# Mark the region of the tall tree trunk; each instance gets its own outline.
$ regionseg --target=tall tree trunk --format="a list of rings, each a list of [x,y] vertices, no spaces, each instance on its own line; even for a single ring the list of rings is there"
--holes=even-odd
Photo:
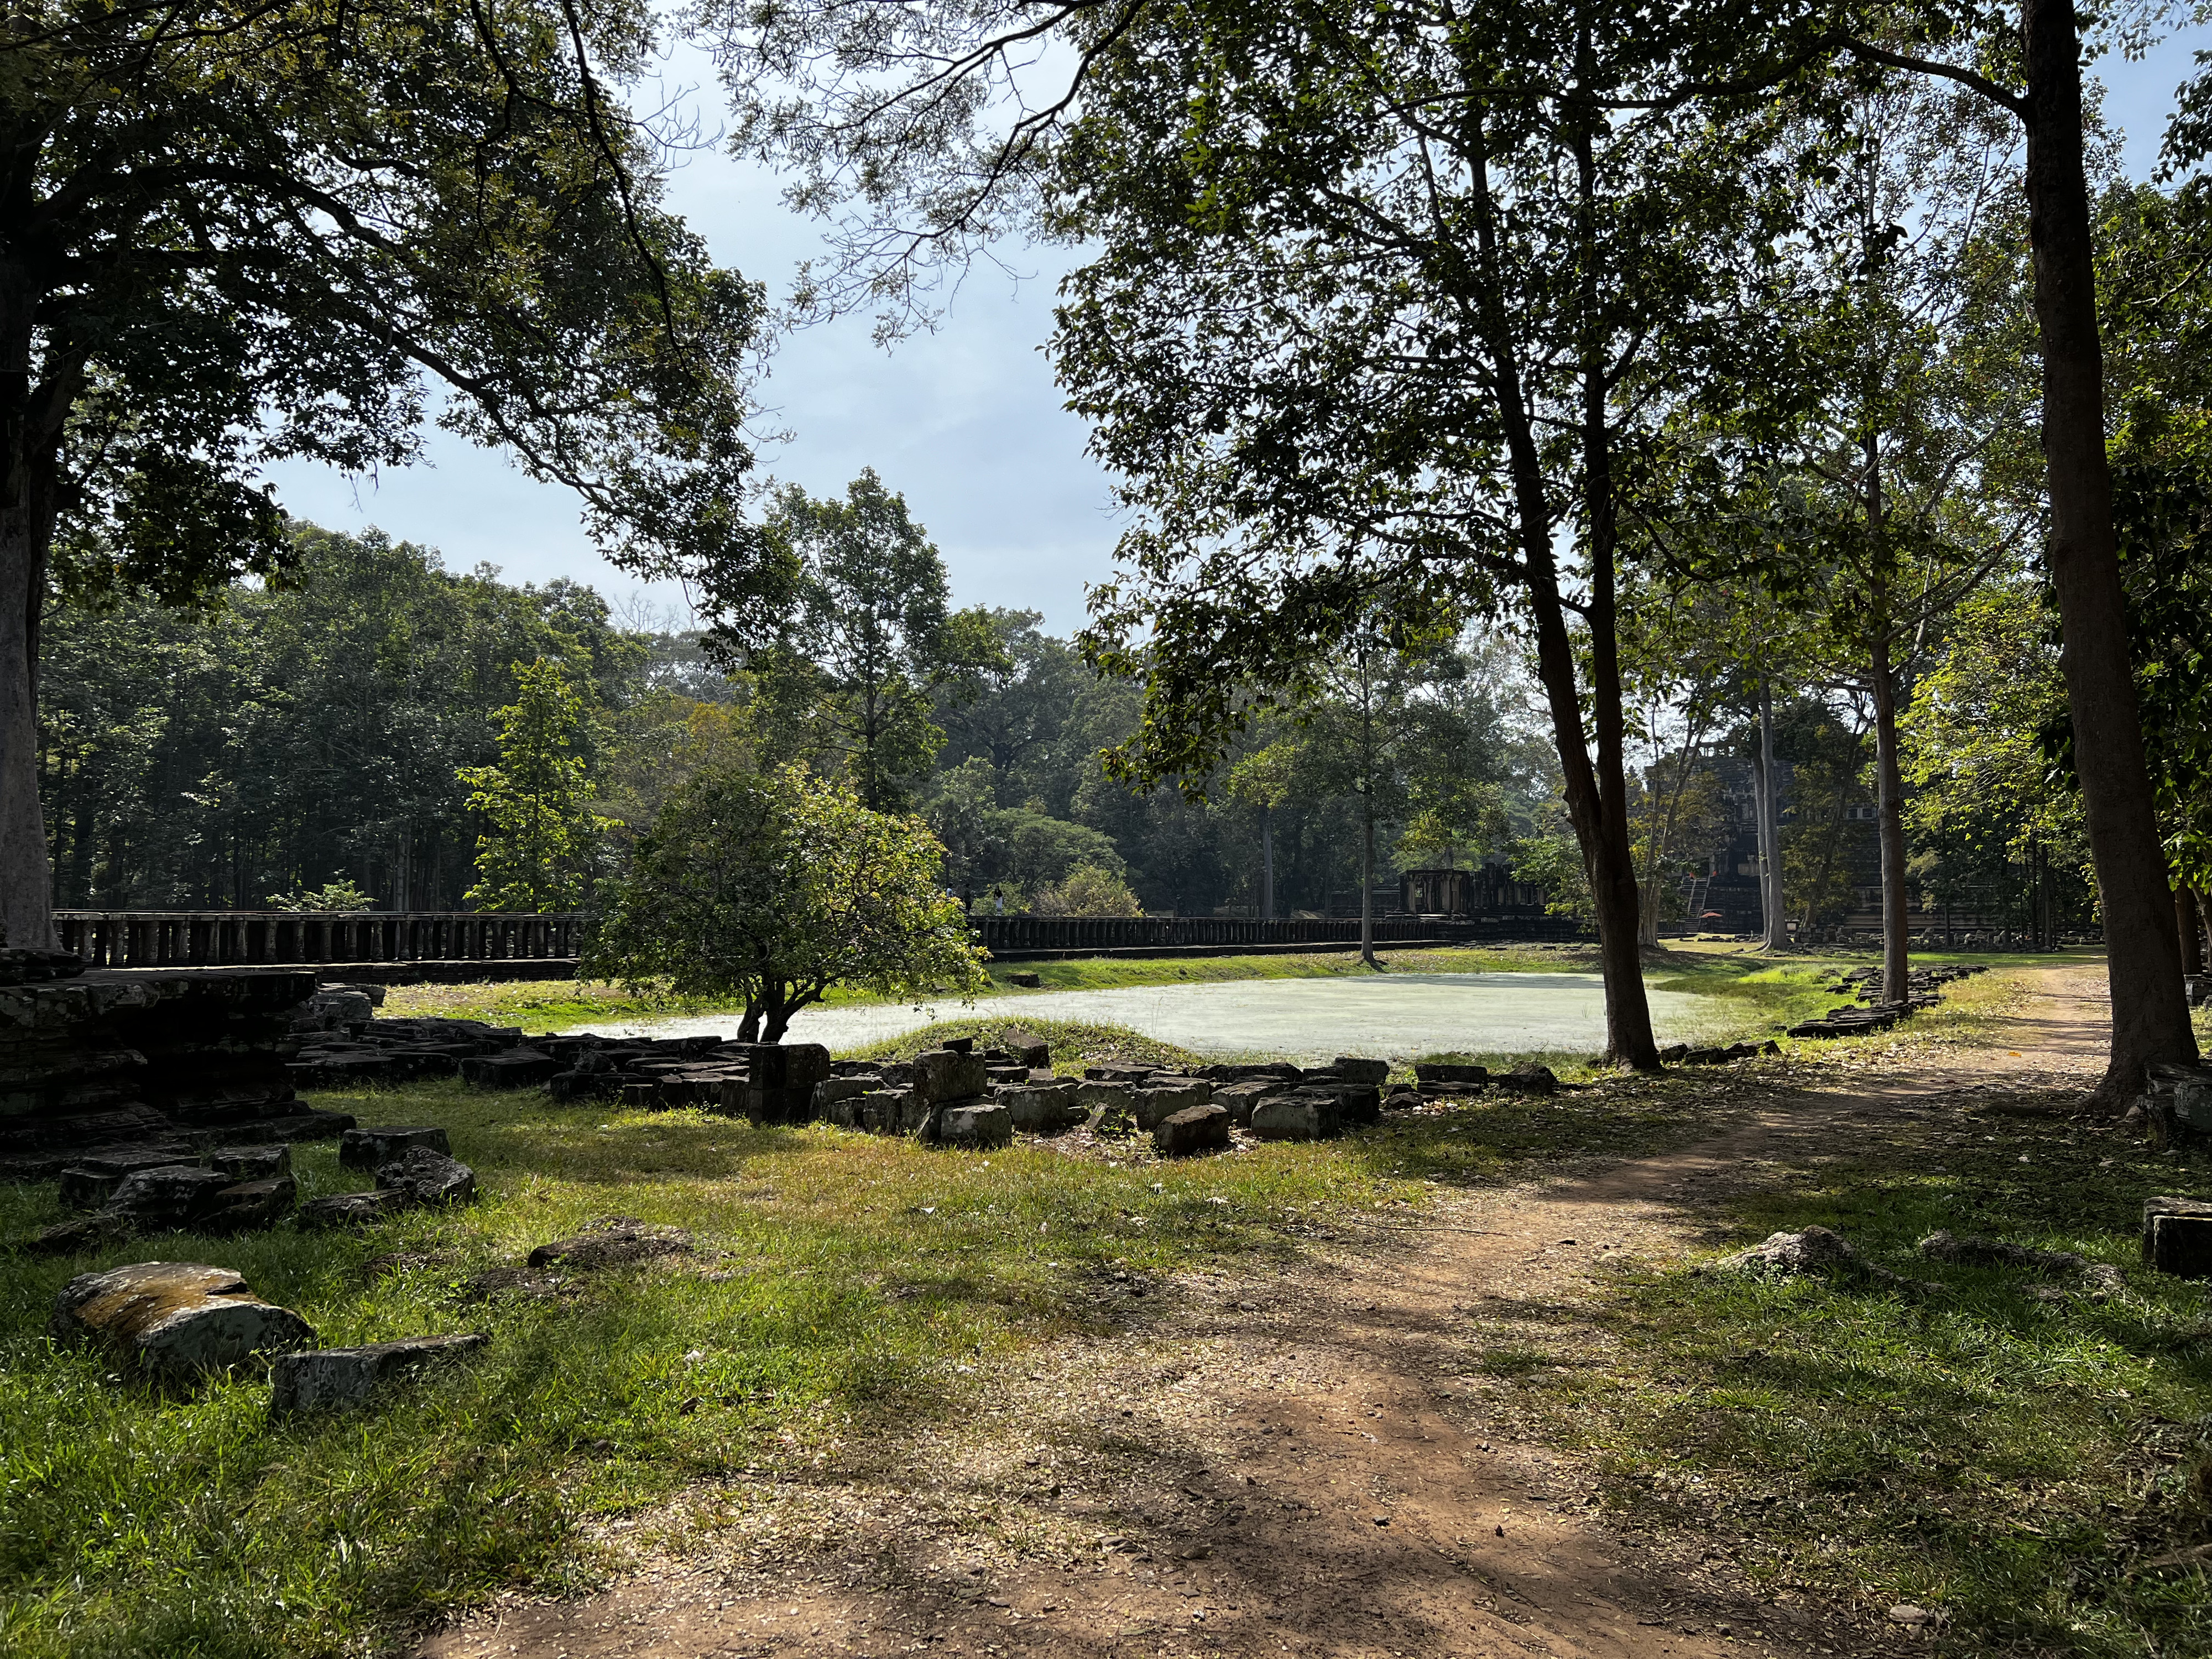
[[[2108,960],[2113,1030],[2107,1071],[2094,1097],[2114,1110],[2137,1093],[2149,1063],[2196,1059],[2197,1048],[2181,985],[2180,952],[2131,672],[2105,443],[2102,368],[2082,137],[2081,79],[2077,21],[2072,0],[2022,0],[2027,88],[2026,182],[2043,373],[2043,439],[2052,520],[2046,557],[2062,618],[2062,660]]]
[[[1790,943],[1781,867],[1778,781],[1774,755],[1771,684],[1762,678],[1759,693],[1759,828],[1765,951],[1786,951]]]
[[[1493,395],[1508,447],[1516,522],[1536,641],[1537,677],[1544,690],[1562,771],[1562,788],[1594,896],[1606,994],[1609,1060],[1650,1071],[1659,1066],[1637,940],[1636,892],[1625,822],[1616,821],[1608,834],[1604,797],[1586,738],[1573,647],[1559,584],[1553,536],[1555,522],[1540,451],[1528,415],[1513,333],[1497,276],[1498,252],[1486,159],[1479,142],[1470,144],[1478,250],[1484,272],[1477,322],[1491,371]],[[1613,719],[1619,713],[1618,661],[1613,637],[1610,497],[1607,497],[1604,607],[1592,606],[1590,634],[1604,634],[1604,656],[1593,655],[1594,679],[1612,673]],[[1602,386],[1589,388],[1602,424]],[[1603,709],[1598,714],[1601,756],[1607,751]]]
[[[1372,781],[1370,777],[1362,792],[1363,821],[1361,865],[1360,955],[1363,963],[1371,969],[1379,969],[1374,949],[1373,894],[1375,852]]]
[[[1272,808],[1263,804],[1261,810],[1263,849],[1262,919],[1273,921],[1276,915],[1275,898],[1274,860],[1272,839]]]
[[[53,518],[47,500],[51,490],[36,474],[45,469],[22,456],[18,431],[1,434],[0,468],[5,468],[4,488],[0,488],[0,946],[46,950],[53,946],[51,866],[40,790],[37,712],[39,635]]]
[[[1705,722],[1701,714],[1690,728],[1681,761],[1646,875],[1642,909],[1644,943],[1656,949],[1658,943],[1657,927],[1663,894],[1658,873],[1670,848],[1680,805],[1697,759]]]
[[[1883,1000],[1893,1003],[1906,1001],[1910,995],[1909,943],[1907,927],[1905,852],[1901,815],[1901,781],[1897,732],[1896,686],[1887,635],[1877,630],[1872,641],[1870,671],[1876,753],[1877,815],[1881,861],[1884,952]]]

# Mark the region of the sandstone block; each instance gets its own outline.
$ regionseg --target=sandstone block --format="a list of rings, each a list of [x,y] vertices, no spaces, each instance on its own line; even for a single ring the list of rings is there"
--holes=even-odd
[[[913,1092],[925,1103],[933,1105],[947,1102],[969,1100],[986,1094],[989,1084],[986,1062],[972,1054],[945,1048],[922,1052],[914,1062]]]
[[[539,1269],[560,1267],[579,1271],[588,1271],[692,1252],[691,1235],[678,1228],[652,1225],[629,1218],[610,1218],[582,1233],[537,1246],[526,1259],[528,1267]]]
[[[1385,1060],[1339,1055],[1327,1069],[1335,1077],[1347,1082],[1379,1086],[1386,1080],[1390,1067]]]
[[[994,1103],[943,1106],[937,1110],[937,1139],[945,1146],[964,1147],[998,1147],[1011,1144],[1013,1131],[1010,1115],[1006,1107]]]
[[[283,1355],[272,1361],[270,1411],[276,1414],[358,1407],[369,1403],[379,1391],[438,1362],[455,1358],[483,1346],[489,1339],[480,1333],[410,1339],[353,1348],[300,1352]]]
[[[1028,1085],[1001,1087],[994,1090],[994,1101],[1007,1109],[1013,1129],[1023,1133],[1056,1134],[1081,1122],[1085,1115],[1078,1102],[1079,1085],[1072,1081],[1043,1085]]]
[[[313,1342],[313,1331],[295,1312],[263,1302],[229,1269],[189,1263],[144,1262],[74,1278],[58,1295],[50,1331],[58,1343],[96,1346],[155,1379],[179,1382],[245,1363],[256,1355],[293,1350]]]
[[[265,1180],[291,1173],[289,1146],[282,1143],[265,1146],[225,1146],[210,1154],[210,1166],[238,1181]]]
[[[345,1167],[374,1170],[395,1159],[414,1147],[422,1147],[443,1154],[450,1154],[450,1145],[446,1131],[441,1127],[405,1127],[386,1126],[358,1127],[344,1130],[340,1138],[339,1163]]]
[[[1261,1100],[1282,1091],[1279,1084],[1269,1080],[1231,1084],[1215,1090],[1214,1101],[1227,1111],[1233,1123],[1240,1127],[1249,1126],[1255,1109]]]
[[[140,1232],[192,1227],[211,1213],[218,1205],[217,1194],[234,1183],[227,1174],[194,1165],[177,1164],[136,1171],[123,1179],[102,1208],[131,1231]]]
[[[1183,1107],[1164,1118],[1152,1129],[1156,1149],[1164,1156],[1185,1156],[1204,1152],[1225,1149],[1230,1144],[1231,1117],[1225,1108],[1210,1103]]]
[[[1277,1096],[1264,1098],[1254,1109],[1250,1123],[1251,1133],[1263,1139],[1306,1140],[1335,1137],[1340,1131],[1333,1103],[1324,1099],[1304,1096]]]
[[[2145,1265],[2184,1279],[2212,1279],[2212,1203],[2179,1197],[2153,1197],[2144,1202],[2143,1258]]]
[[[504,1090],[540,1085],[566,1068],[551,1055],[534,1048],[518,1047],[491,1054],[462,1059],[457,1063],[463,1079],[478,1088]]]
[[[471,1167],[425,1146],[416,1146],[376,1170],[378,1186],[405,1192],[415,1203],[428,1206],[465,1201],[475,1196],[475,1177]]]
[[[197,1225],[204,1231],[230,1232],[269,1227],[293,1212],[296,1202],[296,1182],[288,1174],[265,1179],[234,1183],[215,1193],[210,1208]]]
[[[1480,1088],[1487,1084],[1489,1077],[1487,1068],[1480,1065],[1443,1062],[1417,1063],[1413,1069],[1419,1085],[1452,1088]]]
[[[1018,1062],[1032,1069],[1049,1066],[1051,1063],[1049,1046],[1042,1038],[1026,1031],[1007,1031],[1001,1039],[1003,1048]]]
[[[392,1188],[316,1198],[300,1206],[296,1220],[302,1230],[366,1226],[414,1206],[413,1195],[404,1189]]]
[[[1127,1112],[1133,1106],[1133,1090],[1127,1083],[1086,1080],[1078,1085],[1077,1104],[1088,1115],[1103,1109]]]
[[[1546,1066],[1531,1064],[1500,1075],[1496,1079],[1498,1087],[1504,1091],[1547,1096],[1556,1094],[1559,1087],[1556,1076]]]

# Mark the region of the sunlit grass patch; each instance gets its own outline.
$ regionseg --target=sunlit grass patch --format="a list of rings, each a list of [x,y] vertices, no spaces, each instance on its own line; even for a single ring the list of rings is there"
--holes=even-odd
[[[1943,1613],[1950,1652],[2141,1656],[2212,1650],[2205,1483],[2212,1453],[2212,1291],[2139,1268],[2141,1199],[2149,1193],[2212,1194],[2212,1170],[2174,1163],[2064,1119],[1960,1113],[1910,1132],[1899,1146],[1814,1168],[1724,1207],[1712,1228],[1716,1251],[1817,1223],[1839,1231],[1877,1264],[1939,1288],[1920,1295],[1843,1276],[1772,1284],[1705,1267],[1624,1274],[1608,1291],[1601,1329],[1614,1346],[1600,1362],[1527,1371],[1513,1395],[1553,1435],[1595,1455],[1609,1481],[1608,1504],[1644,1522],[1744,1540],[1742,1561],[1756,1582],[1881,1607],[1908,1601]],[[2075,1279],[1948,1265],[1918,1255],[1917,1241],[1939,1228],[2085,1255],[2127,1271],[2129,1290],[2100,1304]]]

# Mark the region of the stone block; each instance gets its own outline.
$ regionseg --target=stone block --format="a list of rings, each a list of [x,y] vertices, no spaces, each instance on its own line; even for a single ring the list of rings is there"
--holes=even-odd
[[[464,1080],[477,1088],[505,1090],[540,1085],[565,1068],[554,1056],[532,1048],[516,1047],[491,1054],[459,1060],[458,1067]]]
[[[151,1377],[166,1382],[182,1382],[246,1363],[256,1356],[306,1347],[315,1340],[312,1328],[295,1312],[263,1302],[233,1270],[192,1263],[143,1262],[72,1279],[58,1295],[49,1331],[59,1344],[94,1346]]]
[[[576,1271],[592,1271],[676,1255],[690,1254],[694,1247],[691,1234],[675,1227],[652,1225],[629,1218],[611,1218],[577,1235],[536,1246],[526,1260],[529,1268],[563,1267]]]
[[[215,1193],[210,1208],[197,1224],[199,1230],[212,1232],[233,1232],[265,1228],[293,1212],[298,1194],[295,1179],[288,1174],[234,1183]]]
[[[811,1100],[813,1112],[817,1118],[833,1121],[833,1109],[842,1103],[854,1099],[880,1085],[881,1079],[855,1075],[830,1077],[814,1085]]]
[[[291,1160],[289,1145],[224,1146],[215,1151],[210,1157],[210,1166],[238,1181],[264,1180],[291,1173]]]
[[[907,1111],[914,1103],[912,1094],[905,1090],[882,1089],[866,1091],[850,1103],[854,1110],[854,1127],[878,1134],[896,1134],[906,1133],[903,1125]]]
[[[411,1192],[396,1187],[312,1199],[298,1208],[297,1221],[302,1231],[367,1226],[415,1206]]]
[[[450,1154],[450,1145],[446,1131],[439,1126],[411,1127],[385,1126],[349,1128],[340,1137],[339,1161],[342,1166],[374,1171],[413,1148],[421,1147],[443,1154]]]
[[[1261,1139],[1302,1140],[1334,1138],[1341,1132],[1332,1102],[1317,1097],[1274,1095],[1261,1101],[1254,1109],[1250,1122],[1251,1132]]]
[[[1168,1116],[1181,1109],[1211,1103],[1212,1091],[1211,1084],[1200,1079],[1180,1079],[1167,1080],[1155,1079],[1131,1091],[1131,1114],[1139,1129],[1150,1131]]]
[[[436,1362],[454,1359],[483,1346],[489,1339],[480,1333],[408,1339],[352,1348],[298,1352],[280,1355],[270,1363],[270,1413],[278,1414],[355,1408],[369,1404],[378,1392],[418,1373]]]
[[[1262,1099],[1282,1092],[1280,1085],[1269,1081],[1253,1081],[1231,1084],[1215,1088],[1214,1103],[1222,1106],[1228,1113],[1233,1123],[1239,1127],[1249,1127],[1255,1109]]]
[[[1184,1156],[1227,1148],[1231,1143],[1231,1118],[1227,1110],[1218,1104],[1188,1105],[1169,1115],[1153,1127],[1152,1134],[1156,1151],[1165,1156]]]
[[[234,1183],[227,1174],[194,1165],[179,1164],[136,1171],[124,1178],[102,1208],[131,1233],[194,1227],[216,1210],[218,1194]]]
[[[994,1090],[994,1102],[1006,1109],[1013,1128],[1019,1132],[1049,1135],[1060,1133],[1083,1122],[1085,1115],[1078,1100],[1079,1085],[1072,1080],[1044,1085],[1026,1085],[1003,1087]]]
[[[990,1103],[944,1105],[936,1109],[936,1139],[940,1145],[957,1147],[986,1148],[1003,1146],[1011,1144],[1013,1130],[1010,1115],[1003,1105]]]
[[[2142,1244],[2144,1264],[2179,1278],[2212,1279],[2212,1202],[2175,1197],[2154,1197],[2145,1200]]]
[[[58,1196],[64,1206],[78,1210],[96,1210],[106,1204],[125,1177],[121,1175],[73,1164],[61,1170],[57,1176]]]
[[[1387,1079],[1389,1068],[1389,1062],[1383,1060],[1350,1056],[1338,1056],[1326,1070],[1334,1077],[1348,1082],[1379,1086]]]
[[[1556,1095],[1559,1086],[1556,1077],[1547,1066],[1531,1064],[1499,1075],[1496,1080],[1497,1087],[1506,1092],[1545,1096]]]
[[[1085,1080],[1078,1085],[1077,1104],[1087,1115],[1103,1110],[1129,1111],[1133,1104],[1133,1088],[1127,1083]]]
[[[1015,1060],[1032,1069],[1051,1066],[1049,1046],[1045,1040],[1030,1032],[1016,1030],[1006,1032],[1001,1040],[1003,1047]]]
[[[466,1201],[475,1196],[475,1179],[472,1169],[442,1153],[418,1145],[376,1170],[378,1186],[406,1193],[415,1203],[428,1206]]]
[[[810,1097],[814,1086],[832,1074],[829,1051],[823,1044],[800,1043],[726,1045],[716,1052],[717,1060],[742,1060],[747,1067],[749,1080],[756,1088],[803,1091]]]
[[[913,1091],[919,1099],[930,1105],[973,1099],[986,1094],[989,1085],[986,1063],[977,1055],[949,1048],[924,1051],[914,1061]]]
[[[1441,1088],[1480,1088],[1487,1084],[1490,1076],[1487,1068],[1480,1065],[1443,1062],[1416,1063],[1413,1068],[1417,1082],[1423,1086],[1432,1085]]]
[[[2150,1139],[2160,1147],[2186,1146],[2212,1139],[2212,1066],[2160,1061],[2148,1067],[2147,1089],[2142,1099]]]

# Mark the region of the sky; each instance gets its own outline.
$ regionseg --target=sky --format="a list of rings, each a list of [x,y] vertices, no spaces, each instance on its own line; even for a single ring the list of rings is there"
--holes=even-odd
[[[817,497],[838,495],[867,465],[902,494],[945,557],[955,602],[1040,611],[1051,632],[1070,634],[1084,622],[1085,585],[1107,579],[1119,530],[1108,477],[1085,453],[1085,424],[1064,410],[1042,349],[1050,332],[1055,286],[1071,256],[1058,248],[1002,248],[1003,270],[978,267],[953,295],[939,328],[885,349],[874,343],[866,315],[811,327],[779,341],[760,392],[764,429],[790,435],[761,446],[755,476],[799,483]],[[687,626],[686,597],[674,585],[644,586],[601,559],[583,532],[569,493],[527,480],[496,454],[433,430],[417,466],[363,479],[302,462],[271,469],[279,498],[290,514],[339,530],[378,526],[395,537],[438,548],[454,570],[489,562],[516,583],[566,576],[589,583],[638,620]],[[667,201],[704,237],[714,258],[784,296],[798,264],[821,252],[820,227],[787,209],[773,174],[710,149],[690,155],[672,176]],[[2192,50],[2212,44],[2212,30],[2195,28],[2166,41],[2141,63],[2100,62],[2108,118],[2124,131],[2128,172],[2148,176],[2177,87],[2191,72]],[[671,90],[692,88],[709,132],[715,89],[697,58],[680,58],[664,71]]]

